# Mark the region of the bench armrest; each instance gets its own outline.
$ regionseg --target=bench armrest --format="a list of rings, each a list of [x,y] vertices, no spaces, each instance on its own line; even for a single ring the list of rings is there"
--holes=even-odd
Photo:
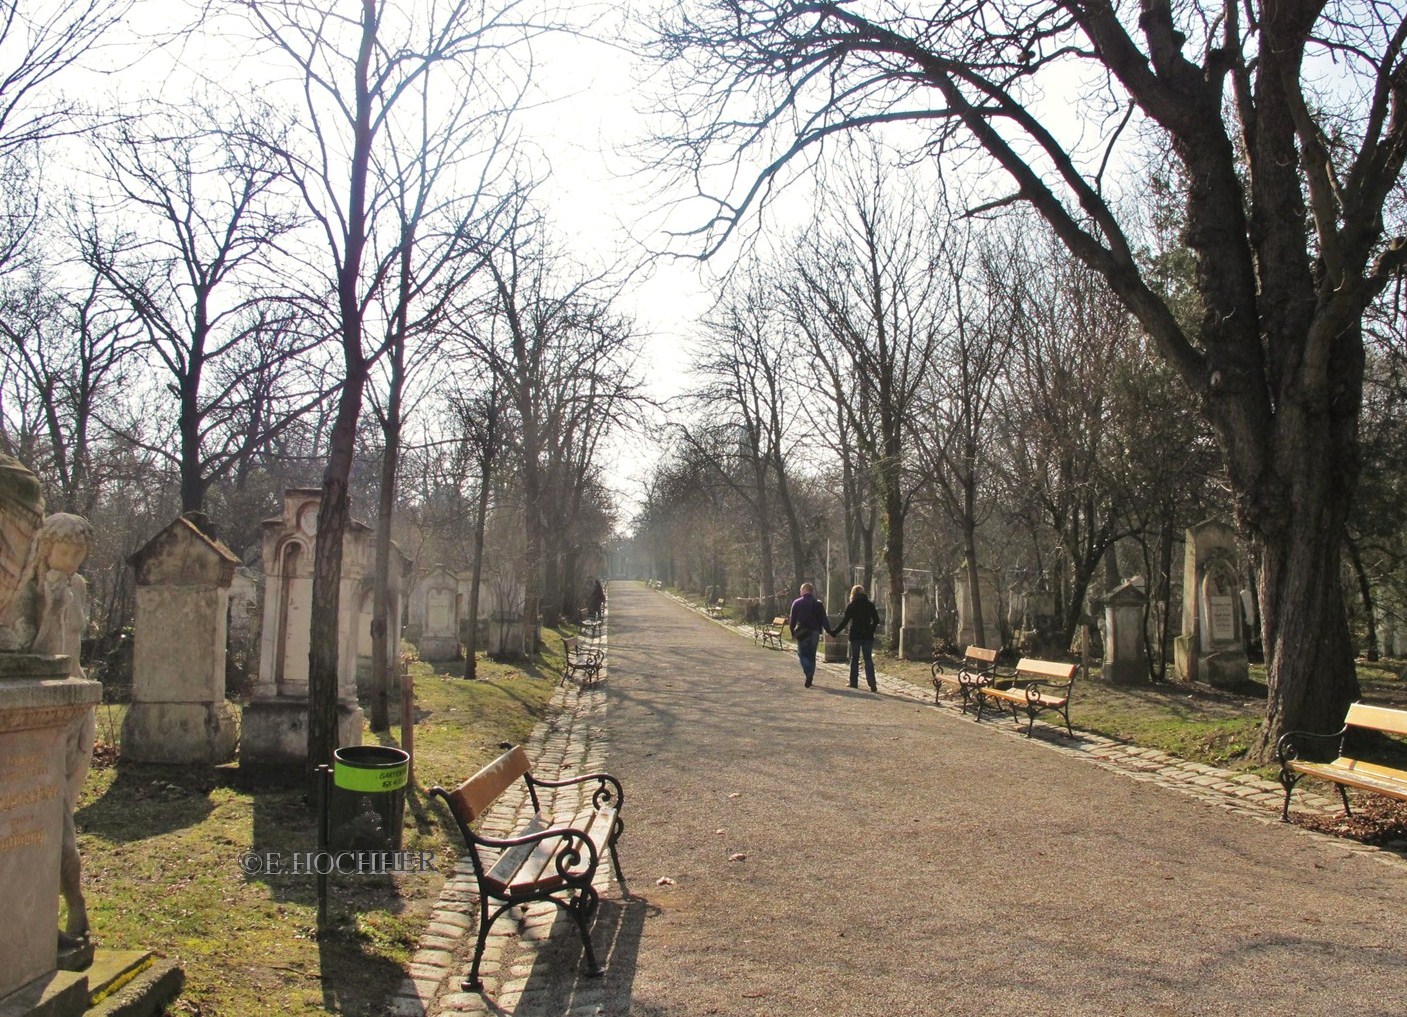
[[[475,839],[478,845],[507,850],[517,847],[535,845],[554,840],[562,840],[562,845],[554,850],[553,859],[557,874],[567,881],[580,881],[584,875],[595,872],[599,864],[599,854],[596,846],[585,832],[574,828],[558,826],[513,837],[497,838],[476,834]]]
[[[591,800],[593,808],[600,808],[604,805],[611,805],[619,812],[623,806],[624,799],[623,788],[618,779],[606,773],[600,772],[553,780],[541,779],[530,774],[524,775],[530,784],[538,787],[561,788],[596,781],[599,786],[593,791]]]
[[[1348,730],[1346,726],[1339,731],[1327,734],[1301,731],[1292,731],[1284,733],[1277,742],[1276,753],[1283,770],[1288,763],[1299,758],[1301,753],[1315,743],[1331,744],[1335,742],[1341,742]]]

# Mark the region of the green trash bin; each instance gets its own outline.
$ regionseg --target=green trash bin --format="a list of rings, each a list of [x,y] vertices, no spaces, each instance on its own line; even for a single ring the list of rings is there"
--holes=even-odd
[[[328,849],[335,851],[399,851],[401,847],[405,788],[408,778],[409,754],[399,748],[384,746],[350,746],[335,750],[332,785],[328,809]]]

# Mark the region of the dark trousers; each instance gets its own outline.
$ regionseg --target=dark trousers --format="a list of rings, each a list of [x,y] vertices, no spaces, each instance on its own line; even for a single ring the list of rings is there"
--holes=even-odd
[[[852,638],[849,641],[849,684],[857,688],[860,658],[862,653],[864,660],[866,679],[871,690],[877,689],[872,652],[874,643],[874,638],[860,640]]]

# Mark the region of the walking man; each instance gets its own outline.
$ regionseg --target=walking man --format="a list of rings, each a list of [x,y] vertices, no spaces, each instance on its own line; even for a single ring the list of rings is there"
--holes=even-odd
[[[804,582],[800,588],[800,595],[791,605],[788,620],[790,631],[796,643],[798,656],[805,679],[805,687],[812,687],[816,663],[816,655],[821,633],[830,631],[824,605],[814,597],[814,584]]]

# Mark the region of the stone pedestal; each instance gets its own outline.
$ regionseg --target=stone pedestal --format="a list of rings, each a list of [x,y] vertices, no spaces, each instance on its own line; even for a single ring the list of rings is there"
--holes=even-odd
[[[931,601],[927,589],[911,587],[904,590],[902,605],[903,616],[899,644],[899,659],[923,661],[931,660],[933,652],[932,619]]]
[[[238,558],[183,517],[164,529],[130,559],[136,573],[136,607],[133,658],[133,701],[121,728],[123,757],[137,762],[219,764],[234,758],[238,734],[238,715],[225,696],[227,627],[229,592]]]
[[[1229,525],[1213,520],[1209,520],[1187,529],[1184,568],[1182,634],[1174,640],[1175,667],[1179,676],[1188,681],[1202,681],[1220,687],[1233,688],[1248,681],[1248,662],[1242,636],[1242,611],[1237,578],[1235,532]]]
[[[1001,649],[1001,635],[999,601],[996,575],[989,570],[979,569],[979,597],[983,622],[983,641],[979,644],[988,649]],[[958,615],[958,629],[955,640],[960,649],[970,645],[979,645],[976,635],[975,616],[973,601],[971,594],[968,569],[964,566],[954,574],[954,586]]]
[[[846,584],[846,578],[843,572],[833,571],[827,575],[825,602],[829,625],[833,627],[841,622],[849,600],[849,588]],[[836,636],[822,633],[823,661],[832,663],[848,662],[849,630]]]
[[[1145,683],[1149,681],[1144,624],[1144,609],[1148,599],[1143,590],[1133,582],[1127,582],[1111,592],[1104,602],[1107,632],[1103,673],[1106,680],[1116,684],[1130,684]]]
[[[66,803],[66,734],[71,723],[101,702],[102,686],[96,681],[70,677],[68,656],[0,653],[0,894],[6,925],[4,944],[0,949],[0,1011],[16,999],[42,993],[53,981],[57,960],[59,869]]]

